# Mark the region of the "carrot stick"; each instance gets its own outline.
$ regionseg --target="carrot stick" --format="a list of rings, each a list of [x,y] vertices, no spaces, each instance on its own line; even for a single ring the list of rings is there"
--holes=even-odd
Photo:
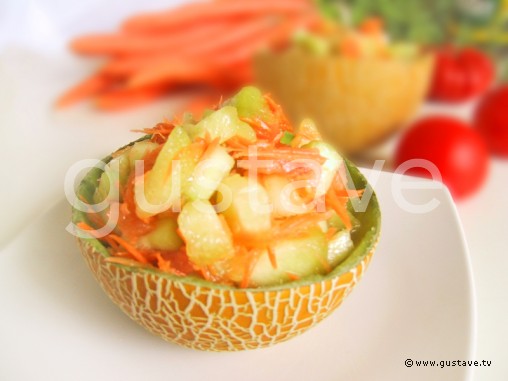
[[[250,15],[248,16],[282,13],[292,13],[308,11],[311,7],[310,1],[293,0],[253,1],[241,1],[215,2],[205,2],[189,4],[168,10],[137,15],[126,20],[122,26],[123,30],[129,32],[145,32],[149,31],[174,29],[219,19],[224,20],[228,18],[236,18],[241,16]]]
[[[167,91],[167,87],[155,86],[157,87],[149,87],[133,89],[120,89],[107,92],[95,97],[94,101],[96,106],[101,109],[113,111],[132,107],[144,104],[153,100],[163,95]]]
[[[200,61],[189,62],[182,60],[173,59],[171,62],[167,62],[163,64],[148,68],[134,75],[129,79],[127,84],[129,88],[136,88],[160,84],[189,83],[210,83],[217,79],[217,71],[207,63]]]
[[[207,38],[215,38],[231,30],[238,21],[222,23],[216,22],[197,25],[195,28],[176,31],[173,33],[147,35],[117,34],[94,34],[82,36],[73,40],[70,45],[71,49],[76,53],[84,55],[112,55],[150,53],[171,52],[173,55],[186,46],[194,45],[198,44]]]
[[[317,22],[317,16],[313,13],[295,18],[283,23],[276,27],[265,30],[265,23],[262,24],[263,33],[253,36],[251,41],[242,40],[237,38],[235,46],[228,50],[227,47],[232,43],[227,41],[222,46],[215,44],[216,53],[212,54],[213,46],[204,47],[198,43],[183,43],[193,39],[188,36],[182,36],[182,42],[179,49],[168,51],[162,47],[155,53],[147,55],[132,54],[115,58],[102,68],[102,72],[114,76],[126,76],[142,70],[148,70],[150,67],[161,66],[175,59],[175,51],[178,51],[178,56],[184,56],[188,59],[196,58],[204,55],[211,56],[205,58],[209,61],[221,66],[241,66],[251,59],[255,52],[265,45],[276,45],[288,40],[295,29],[311,26]],[[208,39],[216,37],[220,40],[222,36],[214,36],[213,31],[209,31],[207,37]],[[242,28],[246,28],[246,24],[254,23],[254,20],[248,20],[243,23]],[[235,24],[228,24],[224,30],[230,30]],[[184,47],[193,45],[197,47],[190,49]],[[252,72],[247,78],[252,80]],[[255,21],[259,24],[259,20]]]
[[[97,94],[111,86],[113,82],[111,78],[102,74],[96,74],[86,79],[77,85],[71,88],[58,98],[56,102],[56,107],[61,108],[70,106],[80,101],[84,100]]]

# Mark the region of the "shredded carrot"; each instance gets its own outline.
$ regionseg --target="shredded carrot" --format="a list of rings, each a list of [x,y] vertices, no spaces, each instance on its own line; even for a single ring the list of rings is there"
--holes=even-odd
[[[346,207],[346,203],[342,201],[337,196],[333,190],[329,190],[325,197],[326,201],[337,214],[341,219],[348,230],[352,230],[352,224]],[[346,200],[347,203],[347,199]]]
[[[118,244],[110,239],[109,236],[100,237],[95,234],[95,229],[84,222],[78,222],[77,227],[88,232],[91,236],[99,240],[103,241],[113,248],[112,249],[116,251],[119,247]]]
[[[166,122],[160,122],[156,126],[152,128],[137,129],[131,131],[136,132],[140,132],[146,134],[153,135],[151,140],[157,140],[158,143],[162,143],[166,141],[168,136],[172,132],[175,127],[175,124]]]
[[[230,148],[242,150],[246,150],[251,143],[251,142],[246,139],[239,136],[234,136],[226,141],[225,144]]]
[[[273,113],[275,114],[277,123],[279,127],[283,130],[290,132],[294,132],[291,124],[282,109],[281,105],[280,105],[274,101],[272,97],[268,94],[267,93],[264,97]]]
[[[174,268],[173,264],[172,264],[171,260],[164,258],[162,254],[159,252],[155,252],[154,255],[156,259],[157,263],[157,267],[161,270],[172,274],[180,276],[185,276],[186,274],[185,273]]]
[[[331,227],[327,230],[326,235],[326,236],[328,240],[332,239],[335,234],[337,231],[337,229],[333,227]]]
[[[363,193],[364,193],[365,189],[356,190],[350,189],[335,189],[335,192],[338,197],[343,198],[347,197],[352,198],[358,198],[362,197]]]
[[[106,262],[118,264],[127,266],[136,267],[140,267],[141,265],[138,261],[128,258],[112,256],[105,259]]]
[[[291,140],[290,146],[296,148],[300,146],[303,140],[303,136],[301,134],[297,134],[292,141]]]
[[[242,288],[246,288],[249,286],[251,278],[253,271],[261,253],[259,251],[255,250],[250,250],[247,254],[247,263],[245,267],[244,268],[244,272],[242,280],[240,284],[241,289]]]
[[[285,273],[289,278],[290,280],[295,281],[301,279],[300,276],[292,272],[288,271],[285,272]]]
[[[318,222],[326,220],[330,218],[330,213],[326,212],[327,213],[310,213],[284,218],[286,219],[276,220],[274,222],[274,227],[272,231],[272,236],[274,237],[295,236],[307,230],[312,227],[317,225]]]
[[[271,246],[269,246],[267,247],[268,255],[269,259],[271,264],[274,269],[277,269],[278,265],[277,266],[277,261],[276,256]]]
[[[144,255],[134,246],[122,238],[118,236],[115,234],[110,234],[108,237],[115,241],[120,245],[126,249],[136,260],[142,263],[148,263],[148,262]]]

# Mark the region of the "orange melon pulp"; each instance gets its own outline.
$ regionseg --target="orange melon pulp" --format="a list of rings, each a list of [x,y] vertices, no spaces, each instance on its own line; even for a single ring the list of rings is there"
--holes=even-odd
[[[311,328],[334,311],[362,277],[369,264],[377,243],[380,231],[380,210],[376,197],[374,193],[364,213],[354,213],[362,227],[352,235],[355,247],[346,259],[326,275],[316,275],[277,286],[244,289],[213,283],[194,276],[182,277],[163,272],[154,268],[113,263],[106,260],[110,255],[103,243],[95,238],[77,238],[81,252],[95,278],[112,301],[131,318],[149,331],[168,341],[193,349],[212,351],[234,351],[266,347],[291,338]],[[87,174],[78,187],[78,195],[90,202],[103,170],[94,168]],[[358,169],[347,161],[351,177],[357,189],[370,187]],[[87,222],[87,214],[73,208],[72,219],[73,223]],[[107,163],[111,160],[110,156],[102,160]]]

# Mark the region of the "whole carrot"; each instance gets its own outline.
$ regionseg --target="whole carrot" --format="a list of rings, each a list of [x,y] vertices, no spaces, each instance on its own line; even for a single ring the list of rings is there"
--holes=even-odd
[[[119,33],[113,34],[94,34],[82,36],[75,39],[71,42],[70,47],[74,52],[83,55],[126,55],[152,53],[164,51],[168,52],[177,53],[182,47],[199,44],[203,39],[216,37],[225,33],[233,27],[235,23],[221,22],[214,22],[200,25],[195,28],[181,30],[174,33],[146,35]]]
[[[95,74],[68,90],[57,99],[56,103],[56,107],[61,108],[69,106],[95,95],[101,92],[111,86],[113,82],[112,78],[100,73],[99,74]]]
[[[261,15],[283,13],[305,12],[311,8],[311,2],[307,0],[267,0],[247,1],[244,0],[240,1],[204,2],[184,5],[178,8],[169,10],[164,12],[157,12],[138,15],[127,19],[122,26],[123,31],[134,32],[175,29],[217,19],[235,18],[244,15]]]
[[[121,88],[103,93],[94,98],[94,103],[99,109],[111,111],[116,111],[142,105],[162,96],[168,91],[169,86],[151,86],[153,87],[148,87],[133,89]]]

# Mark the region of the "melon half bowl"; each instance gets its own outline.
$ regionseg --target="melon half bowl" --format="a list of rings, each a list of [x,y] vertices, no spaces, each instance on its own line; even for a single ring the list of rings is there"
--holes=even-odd
[[[257,84],[265,91],[270,92],[281,104],[292,121],[297,121],[307,118],[313,119],[325,139],[347,155],[355,155],[383,141],[404,126],[416,112],[424,100],[429,86],[433,67],[433,57],[429,54],[421,53],[409,59],[396,59],[372,58],[356,59],[338,55],[322,56],[314,56],[299,49],[290,49],[283,52],[264,52],[257,55],[255,62],[255,75]]]
[[[110,254],[99,240],[92,238],[77,238],[81,252],[95,278],[112,301],[127,315],[150,332],[168,341],[193,349],[211,351],[235,351],[268,347],[296,336],[314,326],[334,311],[360,280],[369,264],[378,239],[380,228],[380,211],[376,197],[373,192],[365,212],[355,213],[355,217],[361,222],[361,228],[353,233],[354,248],[346,259],[326,275],[317,275],[277,286],[257,288],[239,288],[218,284],[193,276],[176,276],[154,268],[134,267],[106,261]],[[94,168],[87,174],[78,187],[78,197],[92,203],[92,197],[103,170]],[[353,164],[347,163],[352,180],[356,187],[370,189],[366,180]],[[86,213],[73,208],[72,219],[75,224],[87,220]],[[106,163],[112,160],[111,156],[104,159]]]

